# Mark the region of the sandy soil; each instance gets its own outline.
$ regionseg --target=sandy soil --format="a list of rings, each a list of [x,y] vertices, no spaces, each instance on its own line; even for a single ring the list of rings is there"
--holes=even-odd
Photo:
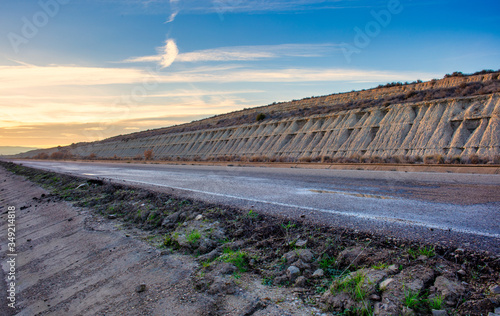
[[[145,234],[139,230],[120,229],[110,220],[75,207],[58,199],[45,190],[0,168],[0,197],[3,223],[5,227],[5,207],[11,205],[17,207],[17,300],[15,312],[19,315],[208,315],[298,315],[315,313],[314,309],[304,306],[289,289],[266,287],[260,284],[260,279],[249,275],[241,279],[234,293],[230,295],[222,293],[208,294],[194,290],[192,277],[199,265],[192,256],[171,254],[163,254],[140,239]],[[6,269],[6,238],[2,238],[2,271]],[[15,314],[2,303],[1,315]],[[137,291],[142,283],[147,287],[142,293]],[[254,308],[256,313],[245,314]]]

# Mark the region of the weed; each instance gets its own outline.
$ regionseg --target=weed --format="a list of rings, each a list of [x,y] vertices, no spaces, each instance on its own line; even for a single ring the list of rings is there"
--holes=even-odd
[[[409,248],[408,247],[407,252],[410,256],[412,259],[416,259],[417,258],[419,253],[417,253],[419,252],[411,248]]]
[[[327,254],[324,254],[319,262],[319,266],[325,273],[325,275],[330,276],[338,277],[340,275],[341,271],[335,268],[336,264],[336,258]]]
[[[179,242],[178,244],[177,238],[180,236],[176,232],[169,235],[166,235],[164,240],[163,245],[165,247],[172,247],[175,249],[179,249],[180,247]]]
[[[268,286],[272,286],[273,285],[274,277],[264,277],[262,280],[261,284],[264,285]]]
[[[405,291],[405,296],[403,304],[405,306],[412,309],[417,309],[422,305],[423,301],[418,292],[410,290],[406,290],[408,291]]]
[[[290,238],[289,237],[289,233],[290,229],[295,227],[296,225],[291,223],[291,222],[290,220],[287,224],[281,223],[281,227],[285,230],[286,235],[286,239]]]
[[[425,247],[419,247],[418,252],[422,255],[424,255],[428,257],[432,257],[436,255],[435,251],[435,247],[433,246],[428,246],[430,247],[423,246]]]
[[[442,309],[443,302],[444,300],[443,296],[439,295],[433,298],[428,300],[428,304],[431,309],[439,310]]]
[[[381,263],[377,265],[373,265],[372,268],[373,269],[377,270],[381,270],[387,268],[388,266],[388,264],[386,263]]]
[[[201,263],[203,268],[206,268],[210,266],[211,265],[211,261],[209,260],[205,261],[204,261]]]
[[[232,276],[232,277],[236,279],[240,279],[241,278],[241,274],[240,274],[236,272],[234,272]]]
[[[246,272],[248,269],[248,255],[247,253],[240,250],[236,251],[234,251],[229,248],[224,248],[223,250],[223,254],[217,259],[224,262],[226,262],[231,263],[237,267],[240,272]]]
[[[357,273],[354,275],[349,276],[337,281],[332,289],[333,294],[337,293],[342,292],[348,293],[354,300],[359,301],[363,301],[367,295],[366,291],[363,287],[365,280],[365,276],[361,273]]]
[[[249,210],[248,214],[247,212],[247,217],[251,219],[256,219],[258,216],[258,214],[252,210]]]
[[[291,221],[289,221],[286,225],[283,223],[281,223],[281,226],[288,232],[290,228],[294,228],[296,225],[291,223]]]
[[[197,244],[199,240],[201,237],[201,235],[199,231],[195,229],[194,229],[188,234],[187,238],[188,244],[189,242],[192,246],[193,245]]]

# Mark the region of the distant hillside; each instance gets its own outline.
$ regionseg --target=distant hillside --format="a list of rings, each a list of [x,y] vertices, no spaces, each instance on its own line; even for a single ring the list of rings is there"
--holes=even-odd
[[[0,146],[0,155],[13,155],[31,150],[35,150],[38,148],[33,147],[29,147],[11,146]]]

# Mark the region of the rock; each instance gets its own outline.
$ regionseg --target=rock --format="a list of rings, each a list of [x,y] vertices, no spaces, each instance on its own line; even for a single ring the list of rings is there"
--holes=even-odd
[[[464,253],[464,249],[461,248],[457,248],[455,251],[455,253],[460,254]]]
[[[162,226],[166,226],[169,224],[174,224],[181,221],[185,220],[186,216],[185,213],[177,212],[175,212],[170,215],[164,218],[164,219],[162,222]]]
[[[394,274],[395,273],[399,272],[399,267],[397,265],[393,264],[394,265],[390,265],[387,269],[389,272]]]
[[[294,263],[293,265],[301,270],[308,269],[310,269],[310,264],[305,263],[300,259],[295,262]]]
[[[295,244],[296,247],[303,247],[307,244],[307,240],[305,239],[298,239]]]
[[[434,310],[433,308],[432,313],[432,315],[435,316],[447,316],[448,314],[446,310]]]
[[[379,295],[375,294],[371,294],[369,297],[370,300],[375,301],[380,301],[381,297]]]
[[[146,291],[147,287],[146,284],[138,284],[140,285],[136,286],[135,290],[138,294],[139,293]]]
[[[108,217],[108,219],[116,219],[117,217],[117,215],[115,214],[110,214],[106,217]]]
[[[301,276],[297,277],[297,278],[295,282],[295,286],[298,287],[304,287],[306,283],[307,280],[306,279],[304,276]]]
[[[229,278],[217,277],[215,277],[214,281],[210,286],[207,292],[210,294],[234,294],[235,292],[235,288],[233,280]]]
[[[444,300],[450,302],[452,306],[456,304],[458,298],[462,296],[465,292],[465,288],[459,283],[455,281],[450,280],[443,276],[440,276],[436,278],[434,285],[436,288],[436,292],[440,293],[443,296]]]
[[[280,285],[284,284],[288,281],[288,277],[285,273],[284,275],[279,276],[274,279],[274,284],[276,285]]]
[[[500,286],[498,285],[494,285],[489,288],[489,289],[492,294],[500,294]]]
[[[324,276],[324,272],[323,269],[319,269],[315,270],[312,276],[314,278],[322,278]]]
[[[282,260],[285,260],[285,262],[291,264],[295,262],[298,258],[298,255],[296,251],[291,251],[286,253],[282,256]]]
[[[215,249],[210,252],[206,254],[199,256],[197,259],[198,262],[211,261],[215,260],[221,253],[221,251],[217,249]]]
[[[208,238],[203,238],[199,243],[198,251],[202,254],[203,254],[207,253],[211,251],[215,248],[217,247],[217,243],[214,241]]]
[[[217,273],[222,274],[231,274],[237,271],[237,267],[230,263],[224,262],[220,262],[222,263],[217,264],[217,266],[215,269]]]
[[[431,281],[434,277],[434,272],[431,268],[424,265],[414,265],[416,266],[409,267],[403,270],[398,274],[392,277],[392,281],[385,280],[386,284],[381,284],[384,289],[382,295],[382,299],[380,307],[381,310],[380,315],[402,315],[403,304],[406,292],[410,290],[415,293],[419,293],[424,289],[424,285]]]
[[[199,214],[197,216],[196,214],[195,220],[198,221],[202,220],[203,219],[203,215]]]
[[[417,257],[417,260],[422,261],[424,261],[428,259],[428,257],[424,255],[421,255]]]
[[[410,308],[405,306],[402,310],[402,314],[405,316],[411,316],[416,315],[414,311]]]
[[[389,301],[383,303],[382,302],[378,302],[374,304],[374,310],[373,315],[382,315],[386,316],[393,315],[399,315],[400,311],[400,310],[397,305]]]
[[[328,291],[322,296],[321,301],[326,304],[328,310],[338,310],[343,311],[347,305],[348,306],[353,305],[353,301],[347,293],[343,292],[340,293],[336,295],[333,294],[329,291]]]
[[[466,274],[467,274],[465,270],[461,269],[457,271],[457,274],[461,276],[466,276]]]
[[[248,316],[253,315],[259,310],[265,307],[267,305],[263,303],[262,303],[258,297],[257,299],[256,299],[248,304],[239,315],[240,316]]]
[[[390,283],[394,281],[394,279],[392,278],[390,278],[385,280],[379,284],[379,287],[381,291],[384,291]]]
[[[314,256],[312,252],[308,249],[300,249],[296,251],[299,257],[303,262],[308,263],[312,262],[314,258]]]
[[[494,310],[495,315],[496,314],[500,314],[500,307],[496,307]]]
[[[290,281],[294,282],[300,274],[300,270],[296,267],[294,266],[290,266],[287,270],[287,275]]]

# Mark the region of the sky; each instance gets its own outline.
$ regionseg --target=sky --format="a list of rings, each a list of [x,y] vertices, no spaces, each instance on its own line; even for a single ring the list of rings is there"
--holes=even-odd
[[[17,146],[43,148],[102,139],[112,136],[184,123],[215,115],[276,102],[369,88],[389,82],[437,79],[455,71],[470,73],[485,69],[500,69],[500,2],[496,0],[484,1],[412,0],[203,0],[12,0],[0,2],[0,149],[6,146]]]

